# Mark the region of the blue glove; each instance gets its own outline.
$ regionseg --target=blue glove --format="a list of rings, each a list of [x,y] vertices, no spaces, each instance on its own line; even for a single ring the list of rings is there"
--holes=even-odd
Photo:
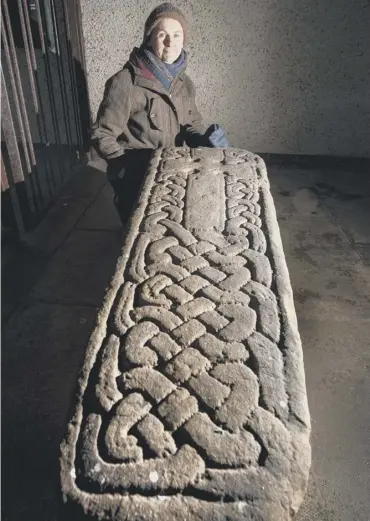
[[[228,148],[230,145],[226,137],[225,130],[217,124],[212,124],[207,130],[204,134],[196,132],[192,129],[191,125],[187,125],[181,128],[184,133],[184,140],[188,146],[192,148],[203,147]]]
[[[230,145],[227,139],[225,130],[217,124],[212,124],[207,130],[204,135],[208,142],[208,146],[219,148],[228,148]]]

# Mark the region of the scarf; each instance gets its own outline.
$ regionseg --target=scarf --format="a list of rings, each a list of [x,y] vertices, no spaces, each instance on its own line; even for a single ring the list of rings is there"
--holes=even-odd
[[[173,64],[166,63],[161,60],[149,49],[143,46],[133,50],[130,57],[130,62],[141,70],[144,76],[149,79],[157,79],[167,91],[169,91],[174,80],[186,69],[187,63],[187,56],[186,51],[182,49],[180,56]]]

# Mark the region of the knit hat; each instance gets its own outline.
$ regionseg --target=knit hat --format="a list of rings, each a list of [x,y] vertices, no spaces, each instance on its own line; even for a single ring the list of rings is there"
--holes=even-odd
[[[153,30],[163,18],[168,18],[177,20],[181,25],[183,29],[184,37],[184,47],[187,43],[188,23],[184,14],[181,10],[169,3],[163,3],[155,8],[150,14],[145,24],[144,33],[144,38],[143,43],[145,44],[148,40]]]

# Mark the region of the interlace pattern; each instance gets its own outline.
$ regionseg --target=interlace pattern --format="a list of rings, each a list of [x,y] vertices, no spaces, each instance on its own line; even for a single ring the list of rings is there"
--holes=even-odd
[[[157,495],[169,499],[180,496],[203,503],[220,502],[239,513],[222,519],[237,519],[243,505],[255,513],[250,519],[287,519],[296,508],[296,489],[301,495],[307,479],[307,465],[300,466],[299,451],[308,452],[309,421],[303,379],[302,396],[291,389],[291,375],[302,370],[299,336],[295,335],[298,358],[292,353],[292,364],[286,338],[288,321],[277,281],[274,250],[277,246],[266,225],[264,192],[269,192],[264,164],[259,157],[243,150],[179,149],[158,151],[153,159],[141,203],[130,230],[131,248],[125,248],[111,292],[112,298],[104,337],[95,355],[82,400],[73,466],[77,487],[87,495],[131,494],[151,502]],[[275,503],[274,517],[263,514],[275,494],[285,498],[288,490],[290,499]]]

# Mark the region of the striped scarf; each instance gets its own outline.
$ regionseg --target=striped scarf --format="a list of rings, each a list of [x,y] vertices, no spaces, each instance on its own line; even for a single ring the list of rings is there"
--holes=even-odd
[[[150,49],[143,47],[133,49],[130,58],[130,62],[141,70],[144,76],[149,79],[157,79],[168,92],[174,80],[186,69],[187,61],[187,56],[186,52],[183,48],[178,59],[172,64],[165,63],[157,57],[155,55]]]

